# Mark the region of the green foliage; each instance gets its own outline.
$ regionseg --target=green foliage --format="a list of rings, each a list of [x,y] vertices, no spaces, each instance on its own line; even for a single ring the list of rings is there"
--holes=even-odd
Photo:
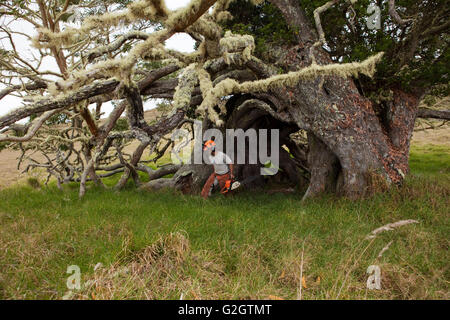
[[[348,1],[341,1],[321,15],[321,19],[327,43],[327,49],[334,60],[340,62],[362,61],[372,55],[382,51],[386,52],[383,61],[378,64],[375,81],[362,77],[360,84],[364,86],[364,92],[376,91],[381,87],[401,87],[406,90],[423,89],[429,89],[443,84],[447,85],[446,95],[448,93],[450,54],[448,46],[450,38],[448,32],[448,28],[438,32],[419,37],[417,47],[414,46],[414,35],[428,29],[432,21],[438,25],[446,22],[444,12],[450,13],[448,5],[445,1],[411,0],[396,1],[396,9],[402,17],[417,19],[414,29],[409,25],[403,27],[394,23],[388,12],[388,1],[378,1],[381,11],[381,29],[368,29],[367,20],[372,14],[367,12],[369,5],[375,2],[368,0],[359,0],[350,7]],[[269,50],[272,43],[283,44],[293,40],[293,30],[289,30],[279,11],[267,1],[255,8],[245,0],[238,0],[229,7],[234,19],[226,23],[225,27],[236,33],[246,33],[254,35],[257,46],[257,55]],[[329,0],[298,0],[310,20],[311,25],[314,26],[313,11]]]
[[[270,2],[266,1],[259,5],[254,5],[249,1],[243,0],[233,1],[229,9],[234,18],[224,23],[224,30],[230,30],[236,34],[252,34],[255,38],[255,55],[261,55],[270,49],[270,44],[277,43],[292,43],[294,40],[294,34],[295,30],[290,30],[287,26],[285,21],[280,12]]]
[[[117,120],[113,129],[113,131],[125,131],[129,130],[129,126],[128,122],[126,118],[122,117]]]

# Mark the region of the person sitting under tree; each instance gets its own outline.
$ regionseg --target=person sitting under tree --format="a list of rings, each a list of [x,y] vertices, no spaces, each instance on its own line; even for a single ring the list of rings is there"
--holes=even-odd
[[[206,200],[211,194],[213,187],[219,184],[220,189],[223,190],[228,182],[234,179],[233,169],[233,165],[232,161],[229,156],[222,152],[216,150],[216,145],[213,140],[209,140],[204,143],[203,151],[206,153],[210,163],[214,166],[214,171],[207,180],[202,190],[201,195]]]

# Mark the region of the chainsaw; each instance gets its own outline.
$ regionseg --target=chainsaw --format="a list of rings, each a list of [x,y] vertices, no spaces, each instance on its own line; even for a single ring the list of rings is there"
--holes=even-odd
[[[247,178],[247,179],[241,181],[233,180],[235,179],[230,179],[226,181],[224,186],[220,192],[223,194],[225,194],[230,191],[234,190],[242,186],[244,186],[255,180],[261,176],[259,175],[255,176],[252,176]]]

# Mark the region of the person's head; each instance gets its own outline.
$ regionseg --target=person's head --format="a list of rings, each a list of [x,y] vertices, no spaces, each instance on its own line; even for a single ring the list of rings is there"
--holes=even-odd
[[[204,150],[205,152],[209,152],[214,156],[215,154],[215,149],[216,145],[214,141],[213,140],[209,140],[204,143],[203,151]]]

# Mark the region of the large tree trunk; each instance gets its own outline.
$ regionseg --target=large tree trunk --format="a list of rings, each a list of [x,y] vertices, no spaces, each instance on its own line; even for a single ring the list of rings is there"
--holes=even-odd
[[[327,77],[326,79],[310,82],[303,82],[294,89],[294,102],[289,110],[295,120],[301,123],[305,123],[311,137],[312,147],[310,148],[309,165],[313,172],[311,176],[311,185],[307,196],[312,196],[327,190],[335,190],[339,193],[353,198],[365,195],[369,190],[372,175],[381,175],[389,182],[400,183],[408,171],[409,142],[412,132],[419,99],[402,92],[396,92],[396,97],[390,106],[386,119],[382,119],[376,115],[371,102],[360,94],[351,80],[334,77]],[[338,167],[343,180],[341,185],[331,186],[329,180],[334,176],[337,184],[336,166]],[[335,163],[336,157],[339,163]],[[321,144],[325,146],[316,146]]]
[[[299,127],[309,132],[310,151],[308,162],[311,172],[311,179],[306,198],[328,191],[335,192],[353,198],[363,196],[372,190],[372,185],[380,176],[389,183],[400,183],[408,171],[409,144],[417,112],[419,98],[393,88],[395,100],[388,106],[385,117],[379,116],[375,113],[372,103],[359,92],[352,79],[335,76],[320,77],[313,81],[303,81],[293,88],[287,88],[290,102],[287,106],[288,112]],[[320,47],[310,49],[317,37],[311,26],[306,20],[303,10],[299,7],[297,1],[285,0],[274,0],[273,3],[281,10],[289,25],[299,31],[298,44],[288,50],[286,55],[280,58],[279,64],[283,65],[286,70],[293,71],[311,64],[311,55],[321,65],[332,63],[327,53]],[[278,97],[283,93],[277,92]]]
[[[327,192],[332,193],[336,192],[336,183],[340,168],[339,161],[332,151],[318,138],[312,133],[308,133],[308,140],[309,149],[308,156],[308,167],[310,171],[310,184],[304,196],[304,199],[319,194]]]

